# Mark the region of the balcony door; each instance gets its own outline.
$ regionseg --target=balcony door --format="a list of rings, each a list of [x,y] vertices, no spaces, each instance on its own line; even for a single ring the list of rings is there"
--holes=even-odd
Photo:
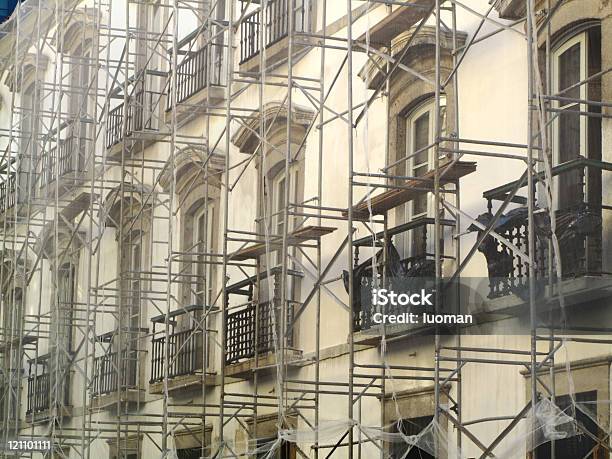
[[[553,113],[552,133],[553,163],[558,166],[581,157],[601,161],[602,153],[602,140],[601,117],[583,115],[587,112],[596,114],[601,112],[601,107],[587,104],[589,100],[601,101],[601,79],[591,77],[601,71],[601,28],[591,27],[574,35],[555,48],[553,54],[553,91],[559,98],[552,102]],[[593,224],[590,230],[588,224],[581,225],[582,232],[567,230],[567,221],[580,219],[595,222],[601,218],[602,188],[602,170],[591,167],[586,170],[582,167],[567,170],[554,177],[557,192],[555,208],[561,242],[561,262],[564,277],[589,273],[600,273],[602,268],[601,225]]]
[[[70,77],[73,90],[69,98],[69,112],[73,119],[70,131],[66,133],[66,138],[58,141],[66,144],[64,147],[60,146],[59,152],[62,156],[58,159],[60,166],[59,175],[65,172],[84,170],[86,149],[86,143],[88,136],[88,124],[83,120],[88,117],[89,103],[88,89],[90,84],[90,68],[91,50],[79,45],[75,49],[72,55],[71,73]]]
[[[587,86],[577,84],[587,78],[587,45],[588,37],[586,33],[580,33],[569,40],[555,50],[553,54],[553,64],[554,92],[560,95],[565,100],[555,101],[554,106],[559,111],[553,126],[554,135],[553,140],[554,163],[558,165],[572,160],[581,156],[588,157],[587,146],[587,118],[579,115],[581,111],[587,111],[586,105],[575,101],[587,99]],[[584,201],[583,177],[582,170],[576,169],[560,174],[557,178],[557,209],[566,209],[574,206]]]
[[[196,251],[195,262],[195,266],[192,271],[196,276],[192,291],[192,303],[200,305],[210,305],[215,298],[212,298],[214,281],[214,274],[213,265],[209,262],[213,259],[210,254],[213,252],[215,234],[214,227],[214,223],[216,210],[214,202],[211,202],[198,208],[193,216],[192,248]]]
[[[435,134],[435,112],[433,100],[429,100],[413,110],[406,119],[406,153],[409,158],[406,162],[406,177],[421,177],[433,169],[434,157],[434,148],[426,148],[434,142]],[[400,245],[402,258],[417,258],[425,256],[427,252],[427,242],[424,232],[425,228],[418,228],[401,235],[399,239],[403,239]],[[433,212],[431,196],[430,192],[420,192],[414,199],[406,204],[404,211],[406,217],[404,223],[410,222],[420,217],[426,217]],[[430,186],[424,182],[422,186]]]

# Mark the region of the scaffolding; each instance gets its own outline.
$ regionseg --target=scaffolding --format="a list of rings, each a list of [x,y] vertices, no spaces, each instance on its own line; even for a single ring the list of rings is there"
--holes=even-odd
[[[484,13],[459,0],[318,0],[86,0],[26,0],[1,28],[3,82],[10,88],[9,119],[2,131],[0,200],[2,231],[2,443],[15,439],[50,439],[53,457],[98,457],[137,458],[145,451],[160,457],[176,457],[183,444],[197,443],[200,457],[388,457],[395,444],[440,457],[511,457],[507,438],[536,458],[538,445],[549,443],[552,458],[560,429],[589,436],[598,450],[610,452],[608,427],[598,438],[576,421],[576,399],[570,414],[557,407],[558,354],[570,343],[609,346],[608,327],[558,334],[563,323],[541,322],[541,307],[552,304],[551,317],[565,311],[566,257],[585,259],[571,275],[595,277],[601,291],[610,288],[602,264],[602,222],[611,208],[601,194],[612,165],[604,156],[552,161],[555,126],[568,104],[577,107],[579,118],[597,125],[610,118],[603,83],[611,70],[602,65],[561,91],[553,86],[553,20],[567,1],[511,1],[521,17],[510,21],[494,17],[495,2]],[[490,278],[491,299],[513,291],[520,283],[529,317],[529,345],[515,348],[466,343],[461,326],[451,335],[440,326],[430,327],[426,362],[408,365],[393,357],[394,347],[423,335],[372,324],[372,312],[360,297],[364,279],[383,287],[396,274],[394,239],[425,246],[418,257],[401,261],[402,275],[431,278],[435,293],[450,288],[486,244],[510,256],[510,271]],[[521,36],[527,61],[525,143],[461,137],[459,71],[475,47],[504,33]],[[413,152],[391,155],[389,128],[385,132],[383,155],[373,156],[370,112],[390,114],[393,78],[409,73],[428,86],[431,95],[433,140]],[[531,386],[527,403],[514,413],[492,411],[483,419],[466,419],[462,407],[482,395],[463,388],[465,369],[482,366],[523,368]],[[483,193],[489,208],[485,219],[461,208],[459,183],[485,161],[519,164],[523,171],[514,181]],[[600,229],[573,239],[572,253],[560,238],[573,215],[556,215],[559,176],[570,173],[598,184],[599,200],[584,195],[579,224],[591,223]],[[433,419],[418,433],[387,424],[399,412],[396,386],[404,381],[433,384]],[[333,308],[347,318],[336,330],[349,336],[330,371],[323,323]],[[431,74],[423,75],[405,61],[426,33],[434,55]],[[395,218],[397,210],[425,196],[433,196],[426,216]],[[407,174],[406,164],[423,152],[432,156],[431,169]],[[478,426],[489,422],[503,426],[492,441],[478,437]],[[457,27],[457,15],[473,16],[478,24],[469,37]],[[516,203],[524,212],[515,227],[499,223]],[[307,353],[297,348],[297,329],[311,328]],[[478,235],[467,249],[461,243],[467,227]],[[340,204],[334,186],[347,195]]]

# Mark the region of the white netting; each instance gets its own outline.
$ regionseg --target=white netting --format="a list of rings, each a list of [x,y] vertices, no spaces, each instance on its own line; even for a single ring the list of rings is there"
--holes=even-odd
[[[402,432],[403,428],[401,421],[399,421],[395,424],[390,425],[385,428],[362,426],[360,428],[363,433],[369,438],[376,441],[380,441],[384,444],[405,444],[407,447],[403,454],[402,459],[407,456],[410,452],[416,448],[435,457],[439,457],[440,455],[447,456],[449,452],[447,434],[446,430],[438,423],[432,420],[421,432],[415,435],[408,435]],[[463,457],[462,453],[458,452],[452,456],[459,458]]]

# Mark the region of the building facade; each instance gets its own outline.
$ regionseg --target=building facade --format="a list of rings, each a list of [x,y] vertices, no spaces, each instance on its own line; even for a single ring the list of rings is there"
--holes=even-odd
[[[387,1],[379,0],[142,0],[26,0],[0,28],[0,176],[2,368],[2,442],[19,439],[49,440],[40,452],[3,450],[5,457],[174,458],[358,458],[606,458],[610,456],[612,212],[612,4],[604,0]],[[431,288],[437,301],[428,312],[443,319],[468,314],[473,322],[466,327],[382,322],[380,318],[408,311],[404,307],[381,307],[369,302],[370,288]]]

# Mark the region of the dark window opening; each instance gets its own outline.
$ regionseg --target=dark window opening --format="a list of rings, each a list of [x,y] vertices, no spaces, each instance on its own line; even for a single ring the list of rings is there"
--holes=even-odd
[[[592,412],[589,416],[579,409],[576,409],[576,417],[579,427],[580,434],[569,438],[555,441],[555,459],[574,459],[578,458],[593,459],[602,459],[608,456],[604,456],[604,448],[600,446],[596,446],[596,441],[583,431],[586,431],[598,438],[603,438],[603,433],[592,418],[596,418],[596,407],[594,403],[597,399],[597,391],[592,391],[575,394],[576,403],[589,403],[586,405],[581,405],[582,408],[591,408]],[[556,397],[555,402],[558,407],[570,416],[573,416],[570,396],[566,395],[560,397]],[[536,457],[539,459],[552,459],[551,447],[551,443],[549,442],[541,445],[536,448]]]
[[[399,420],[399,423],[394,424],[392,432],[395,433],[401,432],[405,435],[417,435],[423,431],[433,420],[433,416],[424,416],[420,417]],[[412,446],[401,442],[397,443],[391,443],[391,450],[390,459],[434,459],[434,457],[416,446]],[[406,453],[405,452],[410,449],[407,455]]]

